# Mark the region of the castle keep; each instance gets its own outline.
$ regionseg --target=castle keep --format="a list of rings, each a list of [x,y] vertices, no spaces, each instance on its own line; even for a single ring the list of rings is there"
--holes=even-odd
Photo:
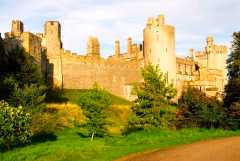
[[[175,28],[170,25],[166,25],[164,17],[162,14],[156,18],[149,18],[143,32],[143,44],[135,44],[130,36],[127,40],[127,52],[121,52],[120,47],[120,41],[116,40],[114,44],[115,48],[114,53],[106,59],[101,57],[100,52],[100,43],[96,37],[89,37],[87,44],[87,49],[86,54],[80,55],[64,49],[61,39],[61,26],[59,22],[55,21],[47,21],[44,26],[44,33],[39,33],[35,34],[28,32],[24,32],[24,26],[22,22],[18,20],[12,21],[12,27],[11,31],[5,34],[5,41],[7,45],[11,45],[15,40],[29,53],[34,57],[46,76],[55,86],[62,87],[66,89],[89,89],[96,82],[107,90],[116,95],[130,99],[135,98],[131,94],[132,84],[138,82],[142,82],[141,72],[141,68],[149,64],[158,65],[167,78],[168,82],[174,84],[178,91],[178,97],[186,85],[197,87],[211,96],[220,95],[223,93],[224,87],[227,81],[226,70],[227,48],[226,46],[215,44],[212,36],[207,37],[205,46],[202,51],[194,51],[194,49],[189,49],[189,56],[184,58],[176,57],[175,40]]]

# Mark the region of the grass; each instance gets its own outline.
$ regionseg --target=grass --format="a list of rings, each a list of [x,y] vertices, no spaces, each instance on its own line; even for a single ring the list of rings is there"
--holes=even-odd
[[[79,96],[79,95],[83,94],[89,90],[85,89],[65,89],[64,92],[64,97],[66,97],[67,98],[69,102],[78,104]],[[113,104],[120,105],[130,105],[133,104],[129,101],[125,99],[118,96],[112,95],[114,94],[109,93],[110,96]]]
[[[48,141],[40,143],[33,144],[25,147],[20,147],[4,153],[0,153],[0,161],[23,161],[21,160],[29,161],[95,161],[110,161],[125,156],[129,154],[143,151],[169,147],[180,144],[184,144],[191,143],[196,141],[230,136],[240,135],[240,131],[229,131],[210,129],[212,130],[200,129],[185,129],[177,131],[159,130],[158,129],[149,131],[139,131],[128,135],[124,137],[119,136],[117,137],[98,138],[91,142],[89,138],[82,138],[78,133],[80,129],[76,128],[74,129],[67,129],[57,134],[57,139],[54,141]]]

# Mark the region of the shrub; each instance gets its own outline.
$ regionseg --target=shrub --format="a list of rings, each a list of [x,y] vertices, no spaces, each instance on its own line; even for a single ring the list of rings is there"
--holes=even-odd
[[[220,101],[219,101],[214,97],[207,97],[206,94],[202,92],[198,89],[189,87],[186,91],[183,91],[182,95],[179,100],[179,108],[178,116],[179,126],[182,127],[197,127],[214,128],[222,126],[222,120],[224,117],[224,113],[222,105]]]
[[[47,135],[54,134],[57,128],[57,124],[56,117],[55,115],[51,113],[46,113],[42,112],[40,113],[36,113],[33,117],[31,124],[31,131],[32,131],[34,136],[43,136]]]
[[[29,137],[30,138],[32,134],[30,130],[30,126],[31,118],[30,114],[25,112],[21,106],[16,108],[14,107],[10,107],[7,102],[1,101],[0,104],[0,143],[4,145],[4,147],[8,150],[10,150],[11,146],[26,143],[30,141]]]
[[[99,136],[101,137],[107,134],[108,133],[107,128],[107,121],[106,108],[108,108],[111,104],[111,100],[109,94],[104,90],[96,86],[94,86],[94,88],[85,93],[80,96],[79,101],[81,107],[82,107],[84,115],[86,116],[86,121],[84,125],[85,128],[88,132],[88,136],[91,136],[91,140],[93,140],[94,136]]]

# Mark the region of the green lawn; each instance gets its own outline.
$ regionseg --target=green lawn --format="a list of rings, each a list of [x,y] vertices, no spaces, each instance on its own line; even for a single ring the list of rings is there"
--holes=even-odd
[[[57,134],[57,139],[54,141],[50,141],[39,143],[34,144],[29,146],[16,148],[11,151],[3,153],[0,153],[0,161],[23,161],[21,160],[29,161],[110,161],[129,154],[147,150],[170,147],[175,145],[182,144],[190,143],[195,141],[216,138],[230,136],[240,135],[240,131],[209,130],[203,129],[185,129],[177,131],[158,130],[146,131],[141,131],[133,133],[124,137],[120,136],[110,137],[104,138],[98,138],[91,142],[89,138],[84,138],[78,135],[79,130],[77,128],[73,129],[67,129]]]
[[[83,94],[89,90],[86,89],[66,89],[65,88],[63,97],[67,98],[67,99],[69,102],[78,104],[79,97],[82,93]],[[113,104],[124,105],[130,105],[133,103],[125,99],[114,95],[110,93],[109,93]]]

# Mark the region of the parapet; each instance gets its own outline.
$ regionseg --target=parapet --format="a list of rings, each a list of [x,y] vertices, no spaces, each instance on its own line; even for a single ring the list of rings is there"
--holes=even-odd
[[[165,18],[164,15],[158,15],[160,16],[155,17],[157,18],[149,17],[147,21],[146,28],[143,30],[148,29],[149,29],[153,31],[154,32],[158,32],[162,30],[163,28],[164,32],[174,33],[175,31],[175,30],[174,26],[166,24],[165,22]]]

